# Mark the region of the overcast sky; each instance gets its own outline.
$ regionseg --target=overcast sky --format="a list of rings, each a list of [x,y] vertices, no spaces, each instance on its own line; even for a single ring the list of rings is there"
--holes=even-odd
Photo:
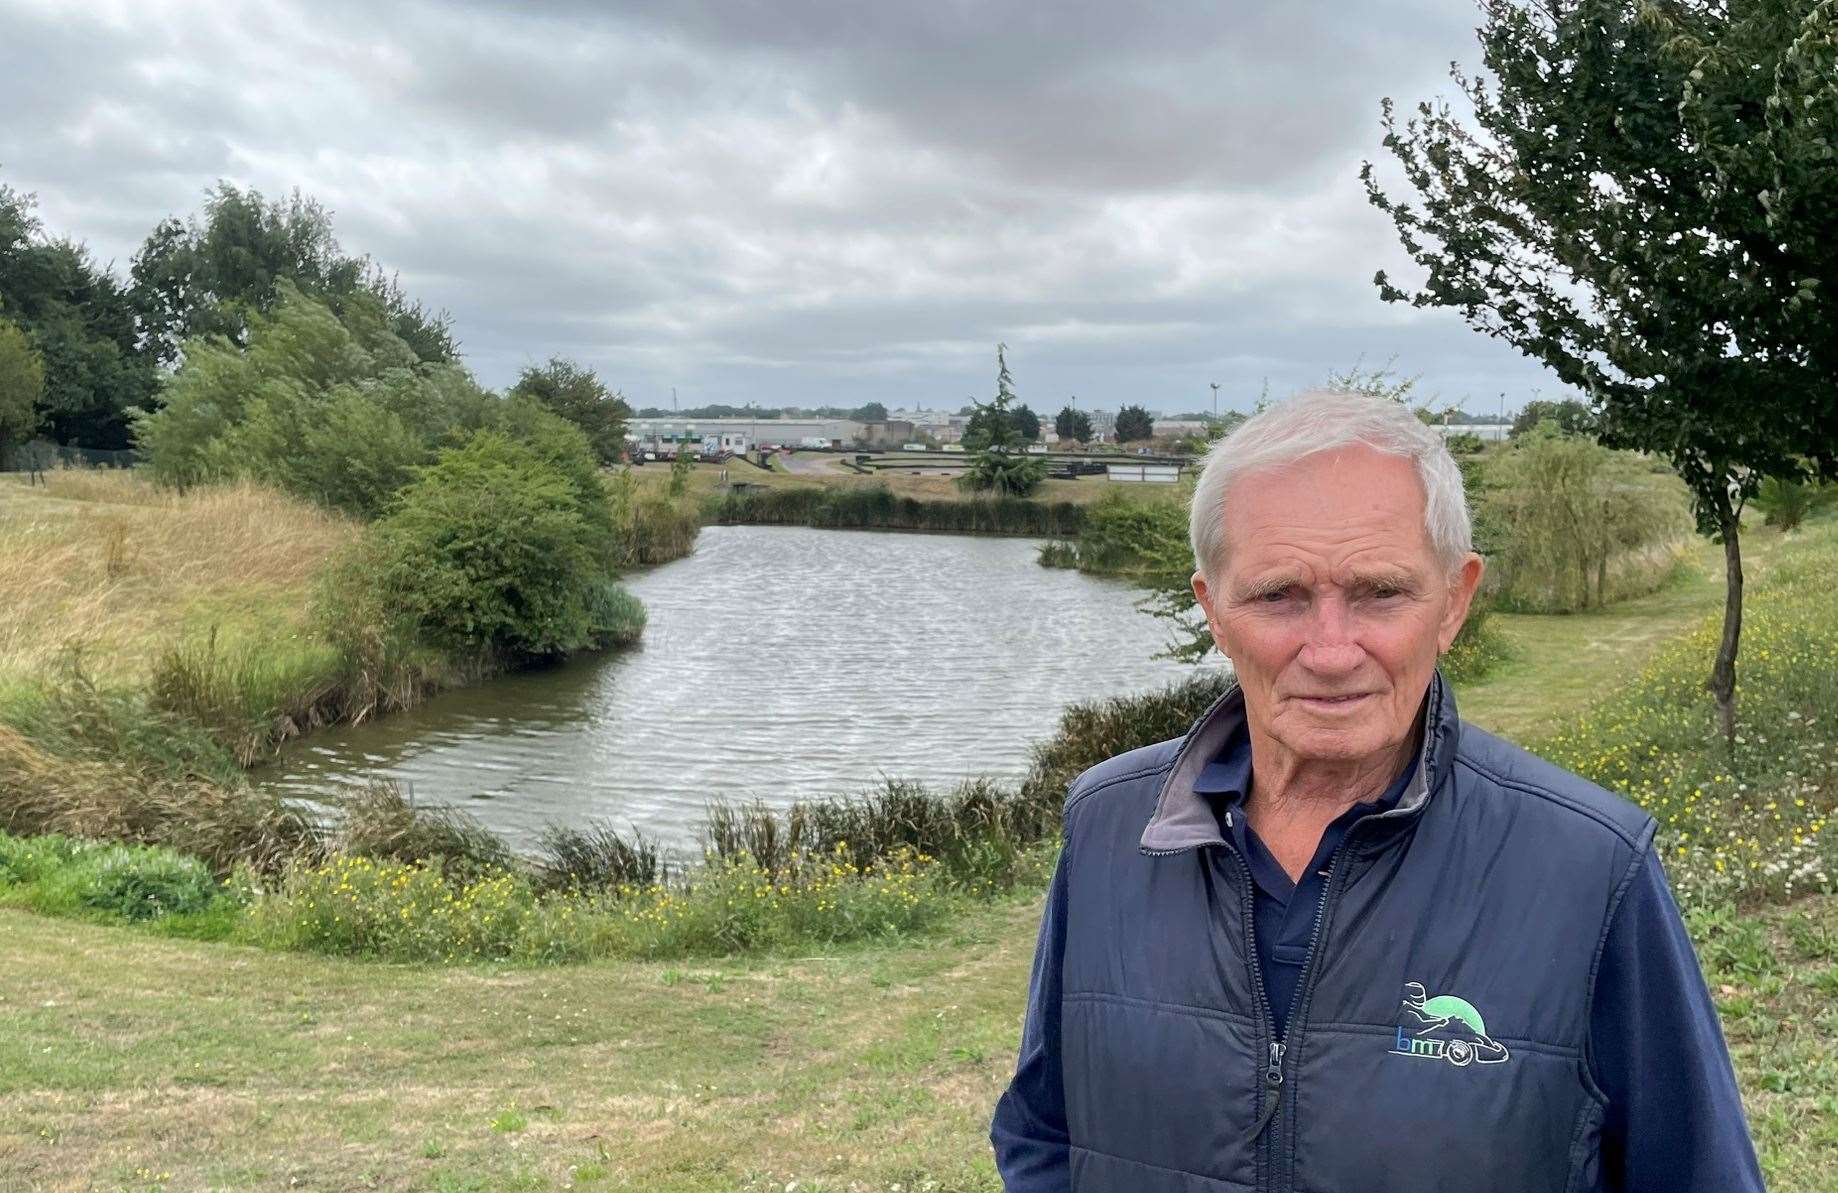
[[[1421,376],[1421,393],[1491,411],[1559,388],[1545,372],[1450,315],[1381,304],[1370,278],[1382,266],[1415,278],[1385,218],[1366,203],[1356,172],[1363,157],[1379,160],[1379,101],[1448,95],[1447,62],[1475,63],[1473,0],[1247,0],[1143,5],[840,0],[830,3],[166,3],[0,4],[0,181],[38,195],[43,220],[125,271],[132,251],[160,217],[194,212],[216,178],[279,195],[297,186],[333,210],[341,243],[398,271],[409,292],[451,312],[469,365],[494,388],[553,353],[580,359],[639,405],[722,403],[958,406],[993,392],[995,342],[1006,341],[1019,395],[1039,411],[1139,402],[1163,411],[1210,407],[1248,407],[1266,381],[1280,395],[1361,361]]]

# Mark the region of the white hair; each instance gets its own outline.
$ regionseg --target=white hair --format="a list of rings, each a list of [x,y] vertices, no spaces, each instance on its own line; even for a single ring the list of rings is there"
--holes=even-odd
[[[1249,418],[1207,450],[1190,506],[1190,537],[1197,569],[1212,583],[1226,562],[1226,523],[1231,485],[1248,474],[1285,466],[1315,453],[1345,447],[1360,446],[1413,461],[1425,494],[1424,517],[1426,534],[1438,558],[1452,574],[1472,550],[1472,532],[1462,475],[1438,431],[1422,423],[1411,409],[1398,401],[1346,391],[1316,390],[1290,397]]]

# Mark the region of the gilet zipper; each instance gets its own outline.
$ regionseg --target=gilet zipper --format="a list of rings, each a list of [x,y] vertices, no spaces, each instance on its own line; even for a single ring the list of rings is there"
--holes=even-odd
[[[1367,816],[1350,825],[1328,860],[1326,871],[1327,883],[1317,907],[1297,989],[1291,999],[1286,1029],[1278,1039],[1256,950],[1252,881],[1248,863],[1229,839],[1225,843],[1240,871],[1246,950],[1254,993],[1263,1026],[1270,1041],[1259,1089],[1261,1105],[1258,1116],[1244,1142],[1260,1144],[1267,1157],[1263,1187],[1274,1190],[1280,1188],[1276,1173],[1282,1129],[1268,1130],[1283,1106],[1284,1063],[1292,1033],[1299,1028],[1298,1012],[1305,1007],[1313,984],[1316,955],[1330,902],[1336,897],[1339,861],[1360,826],[1373,817]]]

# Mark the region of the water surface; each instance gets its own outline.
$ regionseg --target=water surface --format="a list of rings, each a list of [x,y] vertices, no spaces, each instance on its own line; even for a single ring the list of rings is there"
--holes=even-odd
[[[678,850],[694,847],[709,800],[759,797],[778,805],[799,797],[857,792],[884,775],[946,785],[979,773],[1012,780],[1026,773],[1029,744],[1051,733],[1066,703],[1150,688],[1191,673],[1188,666],[1151,658],[1168,640],[1161,622],[1136,609],[1137,587],[1036,564],[1037,540],[776,527],[705,528],[692,556],[629,577],[627,585],[646,604],[650,619],[641,645],[440,695],[416,709],[361,726],[319,732],[289,747],[262,777],[303,797],[372,773],[399,779],[419,801],[455,803],[520,846],[530,844],[545,823],[601,818],[636,826]]]

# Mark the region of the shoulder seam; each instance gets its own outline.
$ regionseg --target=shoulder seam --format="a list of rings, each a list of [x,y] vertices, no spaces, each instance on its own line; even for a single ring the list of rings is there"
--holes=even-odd
[[[1484,776],[1501,786],[1545,799],[1595,821],[1611,831],[1630,848],[1640,852],[1644,844],[1643,840],[1651,837],[1651,817],[1647,816],[1649,827],[1639,832],[1631,832],[1610,818],[1599,812],[1548,788],[1533,785],[1521,780],[1511,779],[1496,773],[1469,757],[1458,755],[1455,761]],[[1625,801],[1643,815],[1648,814],[1630,801]]]
[[[1120,783],[1168,770],[1171,764],[1166,762],[1124,774],[1110,777],[1082,791],[1076,791],[1070,794],[1062,811],[1062,819],[1070,814],[1077,805],[1093,794]]]

